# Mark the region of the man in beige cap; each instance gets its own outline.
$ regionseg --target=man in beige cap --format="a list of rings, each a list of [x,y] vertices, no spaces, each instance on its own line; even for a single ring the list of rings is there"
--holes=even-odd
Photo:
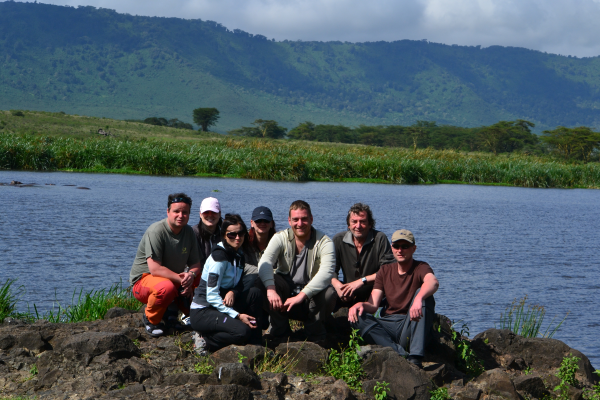
[[[430,337],[435,311],[435,302],[433,295],[439,287],[439,283],[428,263],[412,259],[416,248],[414,235],[408,230],[403,229],[395,232],[392,236],[392,251],[396,261],[382,266],[376,275],[375,282],[370,298],[367,302],[356,303],[349,311],[348,318],[354,328],[359,330],[361,335],[367,343],[391,347],[402,356],[406,356],[409,362],[422,368],[421,362],[424,355],[424,349]],[[383,308],[380,318],[376,319],[373,315],[379,307],[384,296],[388,304]]]

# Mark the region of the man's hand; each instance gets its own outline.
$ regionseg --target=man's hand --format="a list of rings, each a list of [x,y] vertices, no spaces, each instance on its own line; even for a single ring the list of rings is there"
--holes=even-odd
[[[188,272],[184,272],[180,274],[179,275],[181,279],[181,286],[185,288],[192,285],[194,280],[194,277],[192,273]]]
[[[253,329],[257,327],[255,318],[246,314],[238,314],[237,318],[241,321],[248,326]]]
[[[229,291],[223,300],[223,304],[228,307],[232,307],[234,303],[235,297],[235,296],[233,291]]]
[[[364,311],[364,303],[360,302],[350,308],[348,312],[348,321],[352,323],[354,323],[358,321],[358,316],[362,315]]]
[[[418,321],[422,318],[423,314],[422,315],[423,300],[415,298],[411,307],[409,311],[409,313],[411,321]]]
[[[281,310],[283,306],[280,296],[276,293],[275,286],[269,286],[267,289],[267,297],[270,304],[270,306],[271,310],[280,311],[282,311]]]
[[[354,292],[363,286],[364,286],[364,283],[359,279],[352,282],[342,285],[341,289],[342,293],[342,295],[348,299],[350,299],[354,296]]]
[[[305,293],[301,292],[299,294],[293,297],[287,299],[283,306],[284,310],[288,312],[292,309],[291,308],[304,302],[304,300],[308,298],[307,297]]]

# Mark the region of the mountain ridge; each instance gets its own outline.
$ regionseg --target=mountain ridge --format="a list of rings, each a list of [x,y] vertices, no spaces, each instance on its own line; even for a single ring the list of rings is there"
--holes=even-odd
[[[200,107],[217,107],[222,113],[215,130],[221,132],[249,124],[257,118],[274,119],[289,128],[307,120],[317,123],[352,125],[409,125],[419,120],[436,121],[440,124],[479,126],[503,120],[526,119],[537,124],[537,130],[574,125],[600,126],[600,57],[580,58],[560,56],[522,48],[495,46],[486,47],[446,45],[423,41],[366,42],[362,43],[338,42],[275,41],[236,29],[232,31],[213,21],[133,16],[87,6],[74,7],[8,2],[0,3],[0,109],[18,108],[47,110],[117,118],[169,117],[191,122],[192,109]]]

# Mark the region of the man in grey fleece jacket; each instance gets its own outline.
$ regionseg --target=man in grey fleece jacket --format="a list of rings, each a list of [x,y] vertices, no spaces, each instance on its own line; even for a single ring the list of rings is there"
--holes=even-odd
[[[290,333],[289,319],[304,321],[305,331],[311,341],[324,340],[327,334],[322,322],[332,311],[335,305],[335,290],[331,285],[331,280],[335,274],[335,253],[333,243],[329,237],[312,227],[313,218],[309,204],[301,200],[291,203],[288,220],[290,228],[274,234],[259,262],[258,271],[260,279],[256,284],[263,291],[264,309],[269,312],[271,324],[271,335],[277,337],[284,336]],[[273,272],[273,265],[277,260],[277,269]]]

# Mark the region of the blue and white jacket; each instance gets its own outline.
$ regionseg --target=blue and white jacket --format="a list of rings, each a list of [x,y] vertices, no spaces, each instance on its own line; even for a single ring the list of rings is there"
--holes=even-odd
[[[213,249],[211,254],[206,261],[203,269],[199,286],[195,290],[193,301],[191,308],[199,308],[212,307],[223,313],[227,314],[233,318],[237,317],[239,313],[232,308],[228,307],[223,304],[223,298],[228,291],[233,291],[236,298],[242,291],[242,278],[245,262],[244,255],[241,249],[237,252],[232,249],[226,249],[221,241]]]

